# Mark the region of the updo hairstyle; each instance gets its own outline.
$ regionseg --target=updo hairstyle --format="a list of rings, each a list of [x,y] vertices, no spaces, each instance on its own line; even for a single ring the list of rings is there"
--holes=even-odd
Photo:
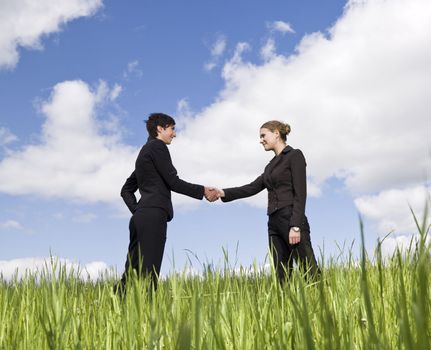
[[[265,128],[273,132],[277,130],[279,132],[281,139],[285,142],[287,137],[290,133],[291,132],[291,128],[289,124],[281,122],[282,121],[272,120],[273,121],[268,121],[264,123],[261,127],[261,128]]]

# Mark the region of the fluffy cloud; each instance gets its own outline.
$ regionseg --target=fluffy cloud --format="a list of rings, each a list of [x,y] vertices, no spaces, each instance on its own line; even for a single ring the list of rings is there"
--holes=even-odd
[[[42,48],[41,39],[44,35],[60,31],[63,25],[72,20],[80,17],[91,16],[102,6],[102,0],[70,0],[66,1],[48,0],[40,0],[36,1],[28,0],[4,0],[0,2],[0,68],[13,68],[17,63],[19,59],[18,46],[33,49],[38,49]]]
[[[406,188],[401,190],[397,189],[382,191],[376,195],[370,195],[359,197],[355,201],[356,206],[362,214],[378,223],[377,231],[383,236],[390,232],[397,231],[406,232],[412,234],[417,233],[418,230],[415,223],[414,217],[410,210],[411,209],[419,222],[421,223],[425,214],[425,209],[428,200],[431,196],[430,188],[423,186],[417,186]]]
[[[275,31],[279,32],[283,34],[288,33],[295,33],[290,23],[282,21],[273,21],[275,22],[268,23],[267,26],[271,31]]]
[[[18,139],[14,134],[10,132],[10,130],[4,127],[0,127],[0,146],[4,146],[17,140]]]
[[[376,200],[366,196],[383,196],[396,188],[404,193],[423,183],[424,174],[431,174],[430,154],[431,150],[429,107],[431,96],[431,4],[428,0],[374,0],[348,3],[342,17],[325,33],[316,32],[305,36],[291,56],[275,55],[273,42],[263,48],[267,59],[262,65],[244,61],[241,57],[242,52],[251,49],[247,43],[239,43],[233,57],[225,65],[222,73],[226,85],[213,103],[196,114],[178,137],[171,149],[178,169],[187,178],[221,186],[241,185],[249,182],[259,175],[272,155],[262,151],[258,138],[258,128],[265,120],[276,119],[288,121],[293,129],[288,143],[303,150],[308,161],[308,171],[311,195],[319,195],[322,184],[333,176],[343,181],[357,202],[358,208],[365,216],[378,221],[382,231],[390,227],[405,231],[409,226],[403,222],[411,219],[407,205],[396,215],[391,214],[391,208],[366,206]],[[255,198],[249,201],[257,205],[265,206],[264,195],[260,200]],[[387,213],[391,219],[390,225],[382,221]]]
[[[275,41],[273,38],[269,38],[261,49],[260,54],[261,52],[261,57],[266,61],[268,61],[274,58],[275,58],[276,52]]]
[[[304,37],[292,56],[268,55],[263,65],[242,60],[242,53],[252,48],[246,43],[238,43],[232,58],[225,63],[221,73],[226,85],[211,105],[192,115],[185,100],[178,104],[188,118],[170,149],[175,164],[181,176],[189,181],[224,187],[248,183],[260,174],[272,155],[263,151],[259,144],[258,129],[263,122],[272,119],[281,119],[289,122],[293,128],[288,144],[302,149],[308,161],[309,195],[319,196],[323,183],[334,176],[344,182],[362,215],[377,222],[379,232],[393,229],[410,232],[411,218],[405,198],[416,198],[415,192],[423,182],[423,174],[431,174],[430,152],[431,148],[429,106],[431,96],[431,2],[427,0],[351,1],[342,16],[326,33],[313,33]],[[42,105],[42,112],[46,116],[40,144],[27,146],[3,159],[0,164],[0,191],[15,194],[29,193],[90,201],[118,201],[118,191],[135,159],[137,150],[121,143],[121,135],[101,133],[101,124],[97,117],[97,107],[111,96],[118,96],[118,87],[111,90],[105,85],[93,92],[83,81],[62,82],[54,88],[51,98]],[[248,200],[251,205],[266,206],[265,193]],[[175,196],[176,204],[188,202],[185,196]]]
[[[98,261],[82,264],[67,259],[55,257],[50,257],[42,258],[25,258],[0,261],[0,276],[7,281],[11,281],[16,276],[19,280],[29,274],[40,277],[59,273],[60,269],[65,269],[67,273],[85,280],[90,279],[94,281],[105,276],[108,274],[113,274],[113,272],[106,263]]]
[[[219,35],[215,42],[213,44],[210,51],[211,51],[211,58],[206,64],[205,62],[204,68],[205,70],[210,71],[214,69],[217,65],[221,56],[222,56],[225,50],[226,46],[226,39],[223,35]]]
[[[83,81],[67,81],[56,85],[53,89],[51,97],[41,105],[41,111],[46,119],[43,125],[39,144],[26,145],[19,151],[10,152],[0,163],[0,191],[15,195],[34,194],[46,197],[53,197],[92,202],[100,201],[109,202],[118,202],[120,188],[132,168],[138,149],[122,144],[120,140],[122,136],[109,123],[105,123],[98,116],[99,109],[110,103],[113,97],[119,93],[117,84],[112,90],[102,81],[94,91]]]
[[[416,249],[417,245],[420,241],[420,237],[417,233],[413,235],[402,235],[391,237],[393,236],[388,236],[382,243],[381,247],[382,257],[392,257],[394,252],[398,249],[403,253],[408,252],[410,249],[412,252]],[[428,236],[425,242],[428,246],[431,242],[430,237]]]
[[[133,61],[129,62],[126,69],[123,74],[123,78],[128,79],[132,77],[142,78],[143,73],[139,66],[139,60],[135,60]]]

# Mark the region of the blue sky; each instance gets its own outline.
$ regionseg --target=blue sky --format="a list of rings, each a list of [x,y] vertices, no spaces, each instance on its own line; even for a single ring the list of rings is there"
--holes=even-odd
[[[338,256],[340,246],[359,240],[359,213],[366,223],[366,245],[371,250],[378,238],[393,231],[385,246],[387,253],[409,241],[415,231],[408,207],[409,203],[420,216],[429,188],[431,146],[429,108],[431,85],[431,9],[428,0],[358,1],[192,1],[187,2],[74,0],[58,6],[56,1],[44,0],[30,7],[25,1],[5,1],[0,6],[0,262],[0,270],[7,276],[15,267],[32,268],[50,254],[87,267],[94,274],[108,265],[122,272],[128,241],[128,214],[119,195],[122,184],[132,170],[135,158],[146,137],[143,121],[150,112],[161,111],[175,116],[179,133],[170,148],[175,166],[184,180],[220,187],[247,184],[260,174],[272,155],[264,152],[258,142],[258,128],[265,120],[280,119],[292,124],[291,146],[303,149],[308,162],[309,192],[307,207],[315,253]],[[189,259],[198,270],[202,263],[223,263],[223,249],[228,250],[232,265],[264,264],[267,248],[265,193],[257,197],[228,204],[199,202],[175,195],[175,218],[169,225],[162,273],[183,268]]]

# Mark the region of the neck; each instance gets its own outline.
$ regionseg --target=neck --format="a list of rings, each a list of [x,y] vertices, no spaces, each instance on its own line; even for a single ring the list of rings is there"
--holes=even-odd
[[[282,142],[278,143],[274,148],[274,152],[277,157],[283,150],[286,146],[286,144]]]
[[[164,141],[166,140],[163,140],[160,136],[159,134],[156,138],[157,139],[161,141],[166,144],[168,144]]]

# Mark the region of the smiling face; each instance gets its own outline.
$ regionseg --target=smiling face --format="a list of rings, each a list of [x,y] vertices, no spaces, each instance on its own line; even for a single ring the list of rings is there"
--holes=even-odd
[[[172,141],[174,137],[176,137],[175,125],[170,125],[165,127],[159,126],[157,126],[157,134],[158,134],[157,138],[161,140],[166,144],[169,145]]]
[[[263,146],[266,152],[267,151],[275,150],[277,145],[279,144],[280,140],[279,132],[276,130],[273,132],[270,130],[266,128],[261,128],[260,131],[260,142]]]

